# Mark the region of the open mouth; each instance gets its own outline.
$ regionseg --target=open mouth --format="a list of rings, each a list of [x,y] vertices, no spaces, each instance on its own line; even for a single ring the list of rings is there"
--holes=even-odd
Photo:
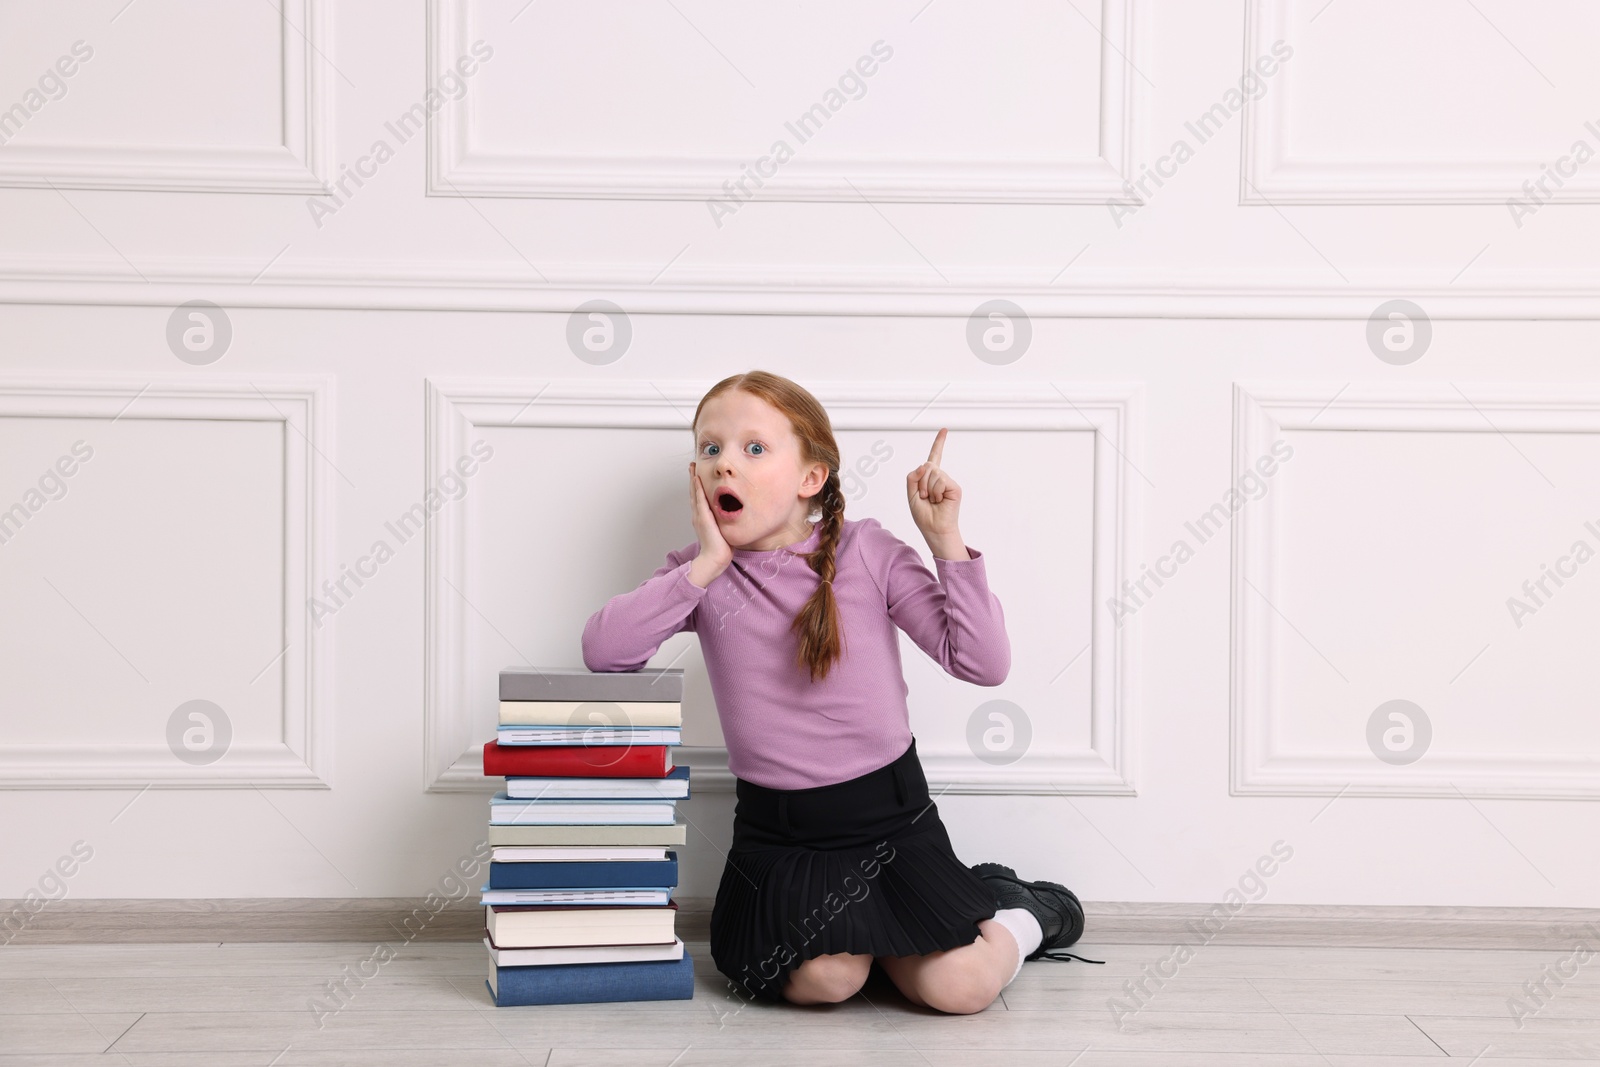
[[[716,492],[715,501],[716,509],[725,516],[731,517],[737,515],[743,508],[743,502],[729,490],[721,489]]]

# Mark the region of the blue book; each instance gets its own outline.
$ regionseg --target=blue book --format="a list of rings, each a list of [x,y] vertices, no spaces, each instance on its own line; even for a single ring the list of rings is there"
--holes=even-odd
[[[665,861],[566,861],[490,862],[488,889],[587,888],[620,887],[668,887],[678,885],[678,865],[676,851],[668,851]]]
[[[497,1007],[507,1006],[693,999],[693,959],[686,953],[677,960],[503,967],[492,964],[486,984]]]

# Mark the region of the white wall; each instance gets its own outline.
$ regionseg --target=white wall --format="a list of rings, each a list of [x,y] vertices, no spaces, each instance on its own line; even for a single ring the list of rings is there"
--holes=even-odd
[[[21,896],[80,840],[94,849],[66,884],[80,898],[421,895],[483,834],[486,790],[472,750],[492,731],[494,671],[511,663],[579,666],[583,620],[693,537],[678,486],[694,404],[714,380],[757,366],[799,379],[827,403],[849,464],[892,453],[851,488],[847,516],[874,516],[923,551],[901,485],[946,425],[945,466],[966,490],[962,532],[983,552],[1014,643],[1011,677],[991,690],[950,679],[903,641],[918,745],[960,855],[1063,881],[1090,900],[1216,901],[1279,841],[1294,852],[1253,895],[1277,903],[1597,906],[1600,763],[1593,656],[1600,564],[1575,563],[1534,602],[1522,588],[1575,549],[1600,550],[1596,268],[1600,78],[1588,52],[1600,19],[1589,5],[1295,0],[1049,4],[613,5],[295,0],[284,6],[106,2],[10,4],[0,18],[0,127],[0,510],[23,505],[0,546],[0,896]],[[699,645],[682,634],[651,661],[685,667],[694,800],[682,895],[714,892],[732,806]],[[1386,763],[1368,743],[1369,721],[1391,699],[1419,706],[1431,733],[1420,760]],[[993,699],[1027,717],[1028,751],[1009,765],[975,758],[968,724]],[[194,699],[222,709],[227,753],[209,764],[175,758],[168,725]],[[412,537],[391,529],[475,443],[493,451]],[[419,133],[396,133],[426,81],[464,54],[477,60]],[[589,300],[611,300],[628,343],[599,354],[573,344]],[[780,139],[792,149],[751,202],[716,200]],[[1012,302],[1010,350],[971,344],[991,300]],[[192,353],[179,340],[197,299],[229,341]],[[393,552],[335,604],[320,591],[382,542]],[[1244,502],[1219,531],[1196,532],[1234,488]],[[836,103],[803,143],[784,123]],[[1271,73],[1238,94],[1242,70],[1264,55]],[[1144,579],[1135,611],[1113,609],[1118,589]],[[1371,320],[1394,299],[1417,304],[1405,321]]]

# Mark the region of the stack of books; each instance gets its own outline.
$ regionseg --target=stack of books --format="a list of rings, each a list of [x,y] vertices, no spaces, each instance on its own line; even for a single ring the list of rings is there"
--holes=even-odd
[[[675,801],[689,797],[689,767],[672,765],[672,747],[681,744],[682,669],[601,674],[582,669],[508,668],[499,675],[500,721],[496,739],[484,745],[484,774],[505,777],[505,789],[491,798],[488,837],[492,850],[488,883],[482,887],[489,966],[487,984],[496,1006],[693,999],[693,962],[675,931],[678,854],[668,848],[686,842],[686,824],[677,814]]]

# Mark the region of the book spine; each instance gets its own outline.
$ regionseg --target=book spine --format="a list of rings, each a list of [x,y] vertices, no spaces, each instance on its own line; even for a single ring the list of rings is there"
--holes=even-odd
[[[499,707],[499,725],[568,727],[573,726],[682,727],[682,702],[655,701],[607,702],[502,700]]]
[[[684,786],[684,791],[669,793],[652,792],[648,793],[624,793],[615,789],[591,792],[557,787],[551,784],[551,778],[523,778],[519,776],[508,776],[506,795],[510,800],[537,801],[574,801],[599,802],[630,801],[634,802],[673,801],[690,798],[690,794]],[[539,783],[535,784],[516,784],[520,782]],[[652,779],[652,781],[663,781],[669,779]]]
[[[693,959],[686,953],[681,959],[666,961],[614,962],[523,967],[496,967],[495,983],[486,983],[498,1007],[527,1005],[693,999]]]
[[[664,861],[566,861],[490,862],[489,889],[547,889],[608,888],[634,886],[677,886],[679,873],[676,852],[668,852],[669,859]]]
[[[482,750],[485,776],[571,777],[639,777],[664,778],[669,771],[666,745],[610,746],[500,746],[497,741],[488,741]]]
[[[684,668],[669,668],[661,671],[597,672],[575,675],[565,675],[534,671],[503,671],[498,676],[499,700],[625,702],[682,702],[685,675]]]
[[[619,728],[543,726],[503,726],[497,727],[497,740],[503,746],[519,747],[530,746],[555,746],[576,747],[654,745],[676,745],[681,743],[681,727],[641,727]]]

